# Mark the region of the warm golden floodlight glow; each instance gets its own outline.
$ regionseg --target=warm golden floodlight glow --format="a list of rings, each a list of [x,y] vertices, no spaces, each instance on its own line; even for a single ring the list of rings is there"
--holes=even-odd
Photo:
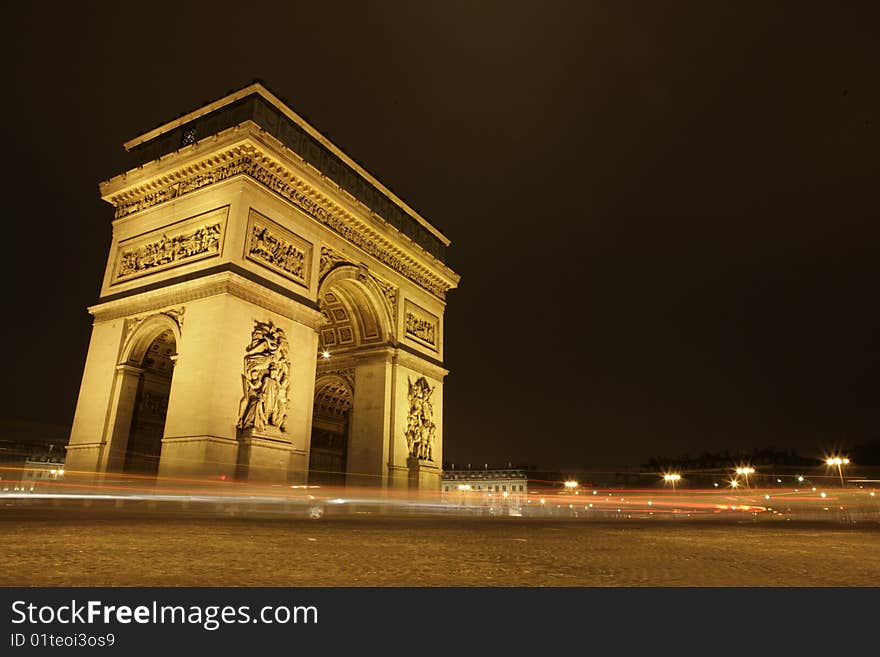
[[[463,491],[470,491],[471,489],[471,485],[467,484],[462,484],[458,485],[458,490]]]
[[[672,483],[673,492],[675,492],[676,487],[676,483],[681,479],[681,475],[677,473],[667,473],[663,475],[664,482]]]
[[[826,458],[826,465],[830,467],[836,467],[840,478],[841,487],[845,487],[845,482],[843,474],[843,466],[851,464],[848,458],[837,456],[833,456]]]
[[[572,490],[578,487],[579,485],[577,481],[572,480],[568,480],[564,482],[564,485],[567,489]]]

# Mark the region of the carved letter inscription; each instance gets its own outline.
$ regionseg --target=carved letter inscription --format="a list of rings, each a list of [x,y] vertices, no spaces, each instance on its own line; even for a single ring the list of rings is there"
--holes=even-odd
[[[242,430],[252,429],[258,432],[273,431],[286,431],[286,425],[291,365],[288,342],[283,330],[272,323],[255,321],[250,344],[246,347],[242,379],[243,395],[240,404],[237,427]]]

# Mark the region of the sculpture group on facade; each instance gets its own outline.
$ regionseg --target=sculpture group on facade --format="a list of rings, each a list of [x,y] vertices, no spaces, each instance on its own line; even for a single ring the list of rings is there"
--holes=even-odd
[[[255,321],[251,342],[246,348],[244,357],[243,394],[240,404],[237,427],[242,430],[251,429],[260,432],[273,428],[279,431],[285,431],[289,394],[291,364],[289,356],[289,345],[283,330],[272,323]]]
[[[408,379],[409,389],[408,393],[409,407],[407,426],[405,434],[410,457],[422,460],[433,460],[433,444],[437,426],[433,420],[433,405],[430,398],[434,390],[429,384],[425,377],[421,377],[414,383]]]
[[[255,224],[252,228],[249,250],[250,255],[301,279],[305,279],[305,251],[273,234],[267,228]]]
[[[435,326],[433,322],[416,317],[416,315],[407,311],[406,318],[406,333],[418,338],[432,345],[435,345]]]
[[[117,273],[118,278],[165,265],[198,255],[215,252],[219,252],[221,233],[221,223],[203,226],[193,231],[170,237],[164,235],[159,239],[136,248],[122,252]]]

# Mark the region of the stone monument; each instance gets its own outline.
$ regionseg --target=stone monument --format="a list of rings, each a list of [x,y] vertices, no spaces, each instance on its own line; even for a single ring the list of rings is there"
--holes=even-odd
[[[101,197],[115,208],[112,242],[98,302],[89,308],[94,324],[67,454],[67,470],[127,473],[159,478],[200,477],[297,484],[311,482],[439,489],[443,438],[443,319],[447,291],[457,286],[460,277],[444,263],[448,239],[260,84],[253,84],[126,142],[133,168],[101,184]]]

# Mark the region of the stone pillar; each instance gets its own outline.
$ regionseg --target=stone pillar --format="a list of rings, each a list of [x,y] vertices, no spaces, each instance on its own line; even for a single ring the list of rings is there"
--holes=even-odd
[[[119,472],[123,469],[139,383],[144,370],[140,368],[124,364],[116,366],[116,375],[109,413],[110,421],[108,425],[106,434],[108,438],[107,444],[98,467],[99,471]]]
[[[390,438],[390,421],[392,388],[391,383],[392,366],[386,354],[380,354],[357,363],[355,370],[354,398],[349,427],[346,484],[358,486],[388,486],[388,477],[386,466],[388,459]]]
[[[267,430],[260,432],[249,429],[239,434],[238,470],[237,479],[251,483],[287,483],[292,448],[290,439],[280,432]]]
[[[408,484],[410,490],[429,491],[439,492],[442,472],[438,464],[433,462],[410,457],[407,462],[408,468]]]
[[[106,463],[106,450],[108,441],[107,424],[109,411],[117,386],[119,374],[116,369],[124,323],[122,319],[106,322],[96,322],[93,327],[67,453],[65,468],[73,477],[75,472],[98,472]]]
[[[447,371],[435,366],[429,366],[415,357],[398,352],[393,365],[393,410],[391,414],[392,432],[388,457],[388,467],[394,488],[439,491],[441,486],[443,435],[443,377]],[[421,409],[414,419],[415,424],[434,423],[431,458],[418,458],[418,454],[411,454],[407,440],[411,413],[414,407]],[[426,407],[420,407],[418,399],[410,400],[410,394],[418,394],[417,388],[421,388],[421,394],[425,396]]]

